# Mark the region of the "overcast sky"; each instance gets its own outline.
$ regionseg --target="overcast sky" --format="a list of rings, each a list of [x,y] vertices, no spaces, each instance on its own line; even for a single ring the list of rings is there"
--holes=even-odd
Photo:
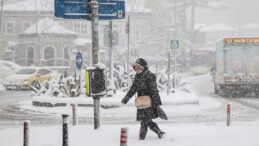
[[[196,21],[196,23],[203,23],[207,24],[220,23],[225,23],[233,26],[237,26],[238,24],[238,11],[239,7],[238,6],[239,4],[237,3],[240,3],[240,25],[242,25],[250,23],[259,23],[259,0],[223,0],[221,1],[229,5],[229,9],[224,11],[215,11],[201,10],[197,10]]]

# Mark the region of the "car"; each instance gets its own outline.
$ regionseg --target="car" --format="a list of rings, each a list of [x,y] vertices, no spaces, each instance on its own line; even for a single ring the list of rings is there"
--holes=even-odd
[[[210,73],[210,68],[205,66],[194,66],[196,67],[192,67],[190,68],[190,72],[194,75],[201,75]]]
[[[58,77],[58,73],[49,68],[41,67],[25,67],[19,70],[14,74],[6,77],[3,83],[3,84],[7,90],[14,89],[31,89],[31,86],[38,88],[39,88],[39,83],[44,83],[44,81],[48,81],[52,79],[56,79]]]
[[[12,74],[13,74],[21,68],[22,67],[17,64],[13,62],[4,60],[0,60],[0,79],[2,80],[6,77]]]

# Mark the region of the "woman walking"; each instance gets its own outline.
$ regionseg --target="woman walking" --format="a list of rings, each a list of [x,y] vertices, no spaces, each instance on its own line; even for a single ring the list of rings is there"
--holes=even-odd
[[[137,109],[137,120],[140,121],[141,126],[140,127],[139,138],[140,140],[144,140],[146,136],[148,129],[148,128],[153,131],[158,135],[158,138],[162,138],[165,133],[165,132],[161,131],[157,124],[152,119],[158,118],[159,112],[160,114],[161,108],[158,106],[162,105],[162,103],[159,94],[156,82],[156,76],[148,70],[147,63],[144,59],[140,58],[136,60],[137,61],[133,64],[133,68],[136,72],[133,83],[130,89],[126,95],[121,101],[124,105],[125,104],[129,101],[134,94],[137,93],[137,97],[135,102]],[[166,117],[166,116],[163,111],[164,116]]]

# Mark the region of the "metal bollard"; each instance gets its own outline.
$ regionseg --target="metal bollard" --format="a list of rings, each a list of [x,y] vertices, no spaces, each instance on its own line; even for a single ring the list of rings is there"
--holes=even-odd
[[[230,113],[231,115],[231,104],[227,104],[227,126],[230,126],[231,121],[230,117],[231,119]]]
[[[127,138],[128,132],[128,128],[121,128],[121,132],[120,141],[120,146],[127,146]]]
[[[62,115],[63,123],[63,132],[62,130],[63,134],[62,132],[63,136],[63,141],[62,146],[68,146],[68,121],[69,123],[68,119],[69,115]]]
[[[72,108],[72,114],[73,124],[74,126],[78,124],[77,121],[78,121],[77,116],[77,105],[75,104],[71,104]]]
[[[24,139],[23,146],[29,146],[29,137],[30,125],[30,121],[26,120],[25,122],[24,120]]]

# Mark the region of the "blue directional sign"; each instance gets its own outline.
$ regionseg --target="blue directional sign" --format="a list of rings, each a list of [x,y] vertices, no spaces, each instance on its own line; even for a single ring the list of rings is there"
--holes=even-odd
[[[88,5],[89,1],[90,0],[55,0],[55,18],[62,19],[86,19],[90,20],[90,6]]]
[[[91,20],[91,8],[90,4],[91,0],[55,0],[55,18],[60,19],[82,19]],[[125,18],[125,1],[119,0],[99,0],[99,6],[98,11],[100,20],[104,20],[121,19]]]
[[[104,20],[117,19],[121,19],[125,18],[125,1],[111,0],[99,0],[99,9],[98,11],[99,15],[99,19]]]
[[[79,71],[80,69],[81,71],[83,61],[82,56],[82,55],[79,51],[76,55],[76,65]]]

